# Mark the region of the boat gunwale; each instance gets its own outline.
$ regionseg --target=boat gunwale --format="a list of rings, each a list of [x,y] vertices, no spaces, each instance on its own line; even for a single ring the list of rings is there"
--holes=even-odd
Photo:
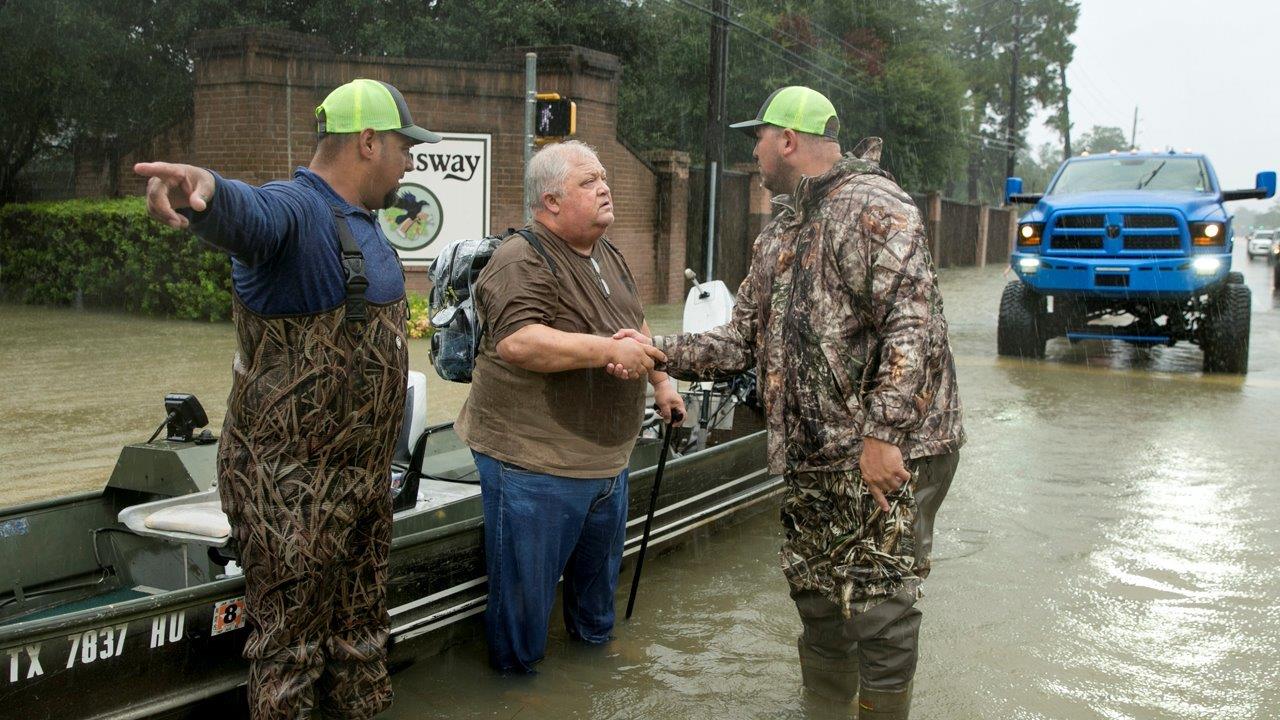
[[[92,500],[105,500],[107,486],[95,490],[83,491],[79,493],[36,500],[25,503],[0,508],[0,517],[22,515],[46,510],[60,506],[77,504]]]
[[[237,576],[143,597],[38,619],[0,625],[0,649],[20,644],[63,635],[71,628],[98,627],[143,619],[159,611],[170,611],[200,606],[215,598],[243,594],[244,577]],[[418,546],[452,535],[468,532],[483,526],[483,515],[478,515],[392,539],[392,552]],[[760,430],[698,452],[673,458],[668,464],[669,469],[722,454],[758,439],[766,430]],[[107,488],[99,490],[35,502],[22,507],[36,506],[42,508],[103,496]],[[633,475],[638,476],[657,470],[655,464],[637,470]],[[715,487],[739,482],[746,476],[759,475],[758,471],[745,474]],[[433,509],[474,501],[474,496],[457,500]],[[423,432],[442,429],[453,424],[444,423]],[[657,514],[665,514],[669,508],[661,508]]]

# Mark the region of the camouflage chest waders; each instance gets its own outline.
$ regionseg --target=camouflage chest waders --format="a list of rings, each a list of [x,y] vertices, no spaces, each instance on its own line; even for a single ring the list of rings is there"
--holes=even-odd
[[[389,475],[391,457],[402,420],[407,372],[406,305],[403,299],[386,305],[365,304],[362,294],[354,304],[349,281],[347,305],[325,312],[303,316],[261,317],[235,299],[233,316],[239,343],[218,457],[219,490],[244,569],[250,634],[243,654],[251,661],[249,696],[253,718],[307,718],[317,706],[329,717],[366,718],[388,707],[392,688],[384,665],[390,620],[386,608],[386,585],[392,523]]]

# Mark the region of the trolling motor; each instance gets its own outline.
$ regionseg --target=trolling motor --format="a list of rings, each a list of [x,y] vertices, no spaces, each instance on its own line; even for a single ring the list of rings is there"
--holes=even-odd
[[[166,395],[164,401],[167,414],[165,419],[157,428],[147,442],[153,442],[163,428],[167,432],[166,441],[175,442],[194,442],[198,444],[208,444],[215,441],[210,430],[205,429],[197,436],[193,436],[195,430],[208,424],[207,414],[196,397],[191,394],[171,393]]]

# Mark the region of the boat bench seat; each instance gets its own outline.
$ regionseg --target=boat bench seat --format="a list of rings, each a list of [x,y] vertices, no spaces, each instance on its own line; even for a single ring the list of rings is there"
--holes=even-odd
[[[230,536],[230,523],[221,508],[217,488],[205,491],[126,507],[118,515],[118,520],[136,534],[146,536],[159,537],[178,542],[190,542],[217,547],[226,546]]]
[[[126,507],[118,515],[118,520],[136,534],[161,538],[180,543],[194,543],[216,547],[226,547],[230,537],[230,524],[221,507],[217,488],[200,492]],[[479,495],[480,489],[474,477],[477,472],[469,448],[463,447],[430,455],[423,459],[423,473],[413,505],[395,514],[415,513]],[[396,489],[410,460],[411,449],[426,430],[426,377],[421,372],[409,371],[403,424],[393,455],[393,467],[390,488]]]
[[[118,520],[137,535],[156,537],[180,543],[192,543],[216,547],[226,547],[230,536],[230,524],[220,505],[217,488],[203,492],[126,507],[118,515]],[[414,507],[396,513],[397,517],[436,509],[442,506],[480,496],[480,487],[477,483],[455,482],[423,478],[420,483],[418,498]]]

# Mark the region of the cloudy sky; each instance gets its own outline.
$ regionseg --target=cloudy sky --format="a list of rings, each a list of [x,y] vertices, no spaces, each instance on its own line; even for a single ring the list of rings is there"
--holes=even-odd
[[[1280,169],[1280,91],[1275,81],[1280,60],[1280,0],[1081,0],[1080,22],[1074,37],[1076,57],[1068,69],[1071,115],[1075,137],[1097,124],[1122,127],[1127,137],[1132,129],[1134,106],[1138,106],[1137,145],[1142,148],[1189,148],[1209,154],[1224,188],[1252,187],[1256,171]],[[1034,148],[1043,142],[1061,142],[1056,134],[1037,124],[1027,138]],[[1251,201],[1238,206],[1260,209],[1270,203]]]

